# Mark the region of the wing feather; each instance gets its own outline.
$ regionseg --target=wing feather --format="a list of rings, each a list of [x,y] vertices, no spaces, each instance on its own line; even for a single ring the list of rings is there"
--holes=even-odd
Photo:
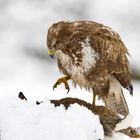
[[[132,95],[132,90],[133,90],[131,82],[132,79],[130,67],[127,57],[128,53],[129,54],[127,49],[124,44],[121,40],[121,39],[117,33],[111,30],[106,30],[106,28],[104,32],[102,28],[96,32],[92,33],[91,38],[91,45],[95,50],[95,51],[99,53],[100,58],[103,59],[104,63],[106,64],[106,68],[108,72],[109,73],[115,77],[121,84],[124,88],[131,89],[130,92]]]

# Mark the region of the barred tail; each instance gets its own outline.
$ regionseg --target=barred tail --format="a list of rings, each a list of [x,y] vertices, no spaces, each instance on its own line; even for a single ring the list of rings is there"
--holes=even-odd
[[[108,109],[112,110],[112,111],[122,115],[125,117],[129,114],[129,110],[124,96],[123,93],[120,83],[115,79],[112,79],[110,82],[110,88],[109,93],[107,97],[107,98],[104,99],[105,105]]]

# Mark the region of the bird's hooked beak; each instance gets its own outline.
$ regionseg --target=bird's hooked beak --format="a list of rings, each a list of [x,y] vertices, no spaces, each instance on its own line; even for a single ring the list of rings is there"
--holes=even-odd
[[[51,58],[54,58],[55,53],[56,52],[52,50],[48,50],[48,53]]]

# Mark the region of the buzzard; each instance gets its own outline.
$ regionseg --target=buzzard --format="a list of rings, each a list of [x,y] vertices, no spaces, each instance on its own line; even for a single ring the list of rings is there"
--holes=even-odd
[[[126,116],[129,112],[127,104],[123,94],[122,87],[128,89],[131,95],[133,94],[133,87],[131,83],[132,78],[131,73],[130,66],[127,57],[129,54],[127,49],[121,39],[118,33],[109,27],[102,24],[91,21],[62,21],[55,23],[48,29],[47,39],[48,53],[52,58],[56,54],[59,70],[66,76],[61,78],[53,85],[55,89],[59,84],[64,83],[65,87],[69,92],[69,87],[67,82],[70,78],[73,81],[74,85],[78,85],[87,89],[93,92],[93,105],[95,105],[95,98],[97,94],[104,102],[106,107],[111,110],[124,116]]]

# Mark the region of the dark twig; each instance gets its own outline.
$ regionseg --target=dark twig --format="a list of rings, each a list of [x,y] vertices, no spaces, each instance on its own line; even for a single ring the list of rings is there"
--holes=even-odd
[[[27,100],[27,99],[22,92],[19,92],[19,93],[18,97],[22,100]]]

